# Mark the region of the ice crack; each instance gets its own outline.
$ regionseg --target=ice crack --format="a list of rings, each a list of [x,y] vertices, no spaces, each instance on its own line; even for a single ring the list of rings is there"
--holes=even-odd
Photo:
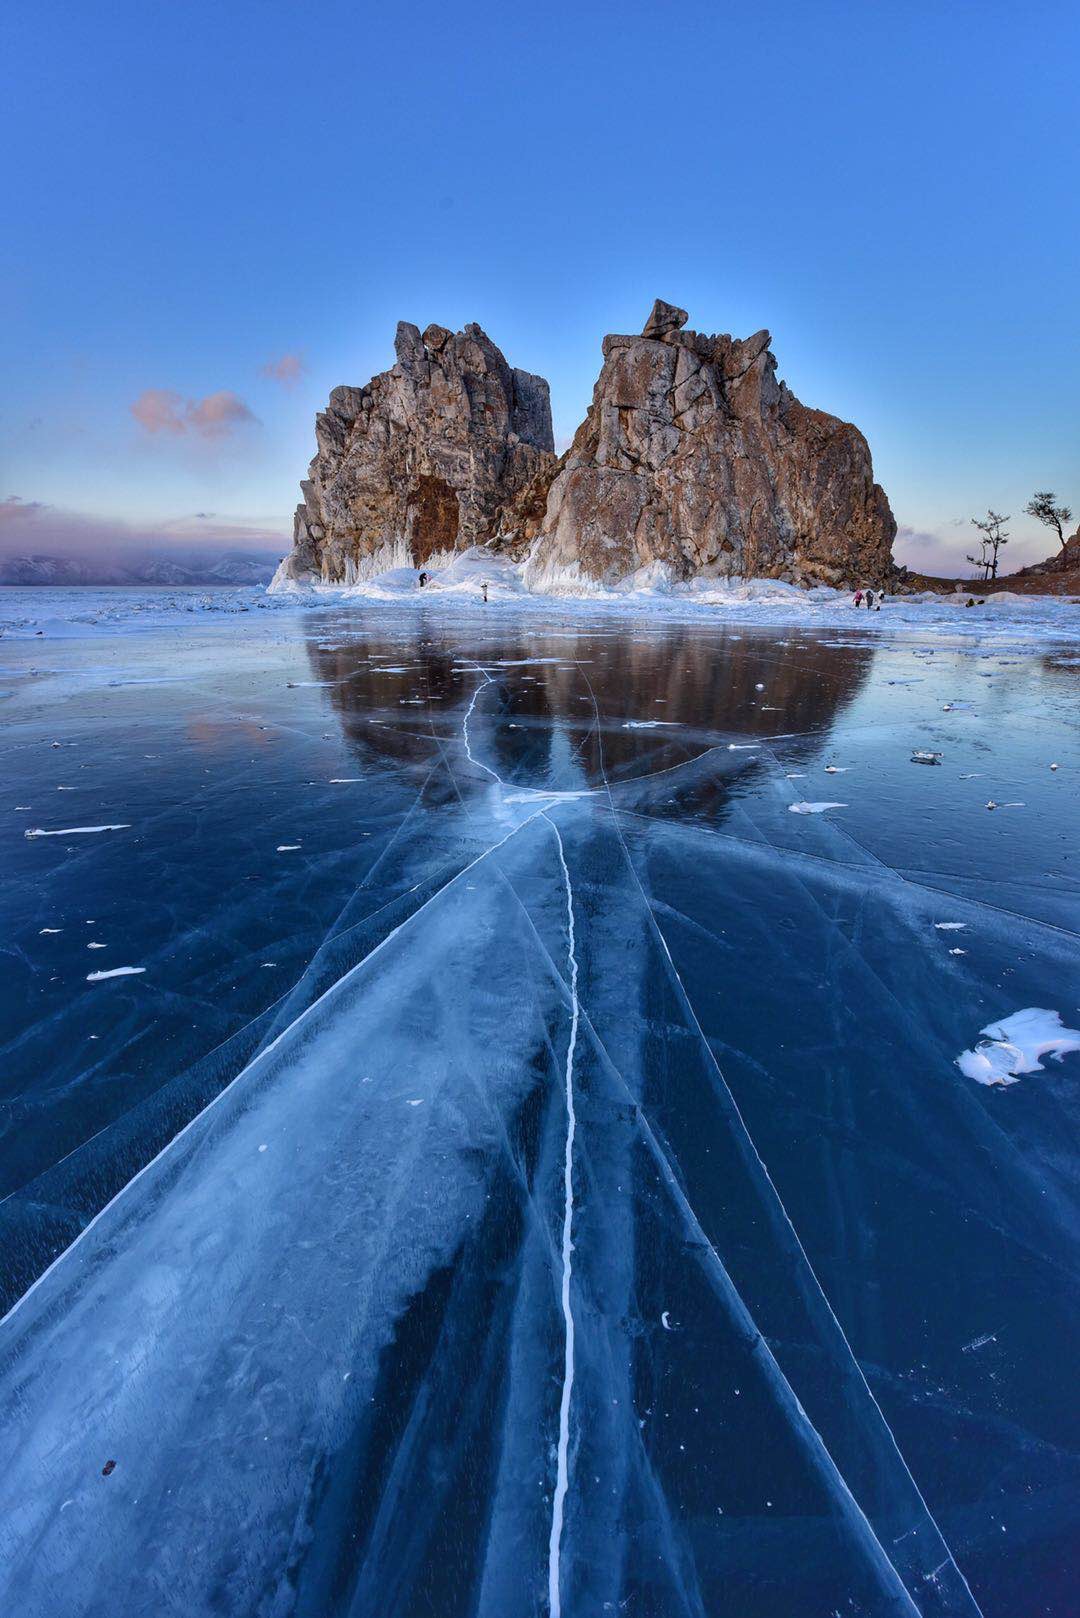
[[[569,1481],[569,1419],[574,1373],[574,1322],[571,1299],[572,1260],[573,1156],[576,1122],[573,1082],[574,1063],[580,1018],[573,891],[561,836],[553,821],[548,820],[555,835],[566,894],[571,1011],[571,1023],[565,1070],[565,1091],[567,1122],[564,1155],[564,1199],[561,1256],[562,1260],[561,1300],[565,1332],[563,1385],[560,1403],[556,1485],[553,1500],[549,1548],[549,1610],[552,1618],[561,1618],[560,1569],[565,1502]]]

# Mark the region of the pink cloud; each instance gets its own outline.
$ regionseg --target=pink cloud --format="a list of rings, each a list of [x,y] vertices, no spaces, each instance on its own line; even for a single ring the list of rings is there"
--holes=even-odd
[[[227,435],[234,427],[256,421],[254,414],[240,397],[230,390],[220,390],[196,402],[189,402],[186,416],[194,431],[207,438],[217,438]]]
[[[288,544],[286,523],[258,517],[218,517],[209,512],[138,522],[109,518],[54,506],[38,500],[10,496],[0,499],[0,563],[9,557],[41,554],[120,562],[134,554],[177,555],[212,554],[226,551],[282,552]]]
[[[247,405],[233,390],[220,390],[199,400],[186,400],[173,390],[147,389],[131,405],[131,413],[144,430],[153,435],[161,433],[180,435],[190,431],[203,438],[216,439],[227,436],[234,428],[258,420]]]
[[[300,355],[292,351],[267,362],[261,369],[260,374],[287,387],[294,387],[306,370],[305,363]]]
[[[903,524],[899,526],[893,552],[895,560],[915,571],[939,577],[973,577],[977,574],[967,559],[968,554],[979,555],[979,545],[966,533],[970,525],[963,519],[951,519],[942,524],[945,531],[919,529]],[[1002,553],[1001,562],[1002,574],[1014,572],[1027,565],[1045,559],[1048,547],[1037,537],[1017,536]]]
[[[180,395],[169,390],[151,388],[144,391],[131,406],[131,413],[143,428],[152,435],[161,432],[180,434],[187,430],[183,414],[184,402]]]

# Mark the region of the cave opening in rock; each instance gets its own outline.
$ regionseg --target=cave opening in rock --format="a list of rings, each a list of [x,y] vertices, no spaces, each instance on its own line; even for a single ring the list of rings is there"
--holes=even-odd
[[[420,474],[408,498],[406,534],[415,565],[421,566],[437,553],[455,550],[459,525],[459,509],[456,493],[443,479],[434,475]]]

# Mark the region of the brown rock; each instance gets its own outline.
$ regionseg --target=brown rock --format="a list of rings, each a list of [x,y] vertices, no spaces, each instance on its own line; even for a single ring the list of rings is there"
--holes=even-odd
[[[654,303],[652,310],[644,328],[643,336],[654,338],[660,338],[684,327],[689,317],[687,312],[658,298]]]
[[[511,366],[477,324],[455,333],[431,324],[422,332],[404,321],[397,326],[395,365],[362,388],[336,387],[316,421],[317,448],[295,517],[293,550],[280,569],[278,578],[348,582],[367,572],[402,564],[422,565],[439,553],[458,551],[500,537],[513,512],[511,541],[519,532],[530,538],[538,529],[549,483],[555,471],[549,393],[545,379]]]
[[[683,331],[684,312],[657,301],[642,337],[606,337],[603,366],[589,410],[551,487],[541,535],[531,552],[527,577],[535,589],[563,574],[610,584],[649,563],[664,562],[676,580],[698,575],[780,576],[791,571],[807,582],[877,581],[889,575],[895,522],[883,491],[873,481],[869,448],[855,427],[803,406],[777,378],[767,330],[743,340]]]
[[[484,544],[518,557],[528,551],[527,583],[539,589],[561,577],[612,583],[651,563],[663,563],[676,581],[699,575],[792,577],[801,583],[880,583],[892,577],[891,546],[896,527],[887,499],[873,479],[869,448],[856,427],[802,405],[778,379],[767,330],[742,340],[685,331],[686,312],[657,299],[642,336],[608,335],[591,408],[561,462],[554,458],[548,383],[510,365],[479,327],[397,326],[397,363],[362,388],[337,387],[315,422],[318,451],[302,484],[292,550],[277,578],[349,582],[366,573]]]

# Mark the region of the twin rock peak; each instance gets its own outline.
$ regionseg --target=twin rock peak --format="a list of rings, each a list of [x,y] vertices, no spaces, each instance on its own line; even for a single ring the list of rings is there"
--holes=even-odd
[[[775,577],[802,584],[880,581],[890,577],[896,524],[884,492],[874,481],[869,447],[855,426],[801,404],[778,378],[767,330],[744,339],[686,331],[687,312],[657,299],[641,335],[608,335],[591,406],[564,456],[555,456],[548,384],[543,378],[512,366],[476,323],[458,332],[400,322],[395,339],[396,363],[362,387],[336,387],[316,421],[317,448],[295,516],[293,549],[279,570],[279,581],[352,583],[394,566],[424,566],[477,545],[526,563],[525,578],[531,588],[618,583],[647,568],[644,578]]]

